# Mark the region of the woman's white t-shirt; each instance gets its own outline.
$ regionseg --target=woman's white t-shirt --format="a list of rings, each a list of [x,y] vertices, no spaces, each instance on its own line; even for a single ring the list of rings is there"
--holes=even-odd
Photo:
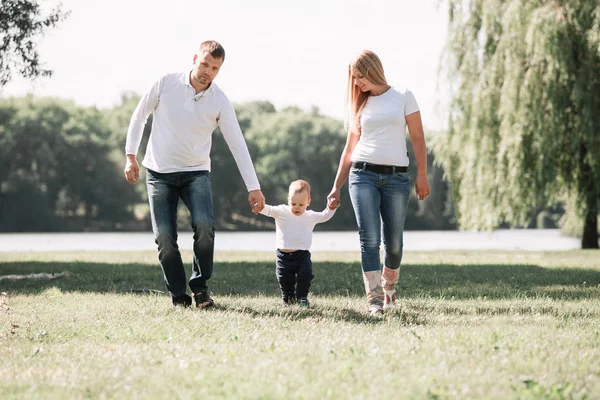
[[[420,110],[411,90],[401,91],[391,86],[386,92],[377,96],[369,96],[365,106],[362,111],[360,119],[361,132],[359,140],[353,151],[351,160],[357,162],[366,162],[374,164],[402,166],[409,166],[409,160],[406,145],[406,122],[405,117]]]

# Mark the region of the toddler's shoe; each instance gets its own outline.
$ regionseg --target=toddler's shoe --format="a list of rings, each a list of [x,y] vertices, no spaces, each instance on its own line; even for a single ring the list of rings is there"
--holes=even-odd
[[[307,298],[305,297],[303,297],[299,299],[299,306],[302,307],[309,307],[310,304]]]
[[[296,301],[295,297],[293,292],[282,292],[282,305],[285,307],[295,303]]]

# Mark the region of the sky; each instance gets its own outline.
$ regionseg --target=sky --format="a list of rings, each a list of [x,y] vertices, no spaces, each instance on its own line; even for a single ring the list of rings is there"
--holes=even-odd
[[[278,109],[288,106],[297,106],[308,111],[315,105],[322,114],[344,119],[344,98],[348,63],[363,49],[373,50],[381,58],[389,85],[409,89],[414,93],[421,109],[424,126],[430,130],[444,129],[446,118],[444,107],[447,90],[439,81],[440,60],[447,34],[447,6],[443,0],[213,0],[173,0],[167,1],[145,0],[62,0],[62,8],[71,12],[69,17],[40,38],[38,48],[41,59],[54,73],[51,78],[40,78],[32,82],[17,78],[5,87],[0,96],[20,96],[30,93],[37,97],[50,96],[74,100],[78,105],[105,108],[118,105],[124,92],[144,93],[164,73],[191,70],[193,56],[202,41],[211,39],[220,42],[226,50],[226,60],[215,81],[234,104],[267,99]],[[41,0],[45,8],[51,8],[60,2],[52,0]]]

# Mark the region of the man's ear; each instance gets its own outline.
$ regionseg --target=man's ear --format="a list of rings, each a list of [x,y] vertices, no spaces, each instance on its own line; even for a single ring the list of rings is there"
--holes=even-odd
[[[194,54],[193,59],[193,63],[195,66],[196,61],[198,57],[198,54]]]

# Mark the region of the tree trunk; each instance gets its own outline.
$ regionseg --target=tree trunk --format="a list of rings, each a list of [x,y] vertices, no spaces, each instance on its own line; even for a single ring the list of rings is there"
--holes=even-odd
[[[584,223],[583,233],[581,245],[582,249],[599,249],[598,236],[598,201],[596,195],[592,198],[588,198],[588,205],[585,216]],[[591,197],[590,195],[591,189],[589,193],[588,191],[588,196]]]
[[[584,161],[583,165],[584,179],[586,181],[584,198],[586,203],[584,221],[583,233],[581,245],[582,249],[599,249],[598,236],[598,192],[595,179],[591,172],[591,168],[588,163]]]

